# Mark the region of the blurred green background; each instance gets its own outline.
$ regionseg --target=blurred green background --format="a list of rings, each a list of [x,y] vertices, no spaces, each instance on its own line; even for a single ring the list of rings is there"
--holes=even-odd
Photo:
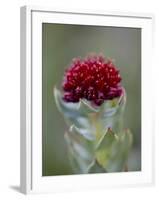
[[[43,72],[42,89],[42,101],[43,119],[42,118],[43,141],[42,148],[43,152],[42,171],[43,176],[60,175],[72,174],[73,173],[69,164],[69,161],[67,157],[67,151],[64,139],[64,133],[67,127],[66,126],[62,116],[57,109],[55,103],[53,95],[53,88],[55,85],[60,88],[63,75],[64,69],[68,67],[72,59],[79,56],[84,57],[91,52],[102,53],[107,57],[114,59],[116,65],[120,70],[122,78],[122,84],[125,88],[127,92],[127,103],[124,118],[124,126],[130,128],[133,134],[134,138],[133,148],[130,154],[128,164],[129,171],[137,171],[141,170],[141,29],[137,28],[104,27],[98,26],[73,25],[44,23],[42,27],[42,61],[43,65],[42,68]]]

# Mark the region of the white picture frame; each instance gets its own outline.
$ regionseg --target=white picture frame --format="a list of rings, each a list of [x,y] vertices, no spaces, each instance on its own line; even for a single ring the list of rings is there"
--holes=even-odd
[[[29,193],[57,192],[66,191],[72,191],[102,188],[104,189],[108,187],[152,185],[154,182],[154,143],[153,112],[152,105],[149,104],[149,97],[152,93],[152,88],[151,65],[153,68],[152,59],[153,24],[153,14],[127,13],[100,11],[53,9],[49,8],[30,6],[25,6],[21,8],[21,192],[28,194]],[[142,170],[138,172],[118,173],[84,175],[42,177],[42,94],[42,58],[42,23],[46,22],[53,23],[78,24],[110,26],[131,27],[142,28]]]

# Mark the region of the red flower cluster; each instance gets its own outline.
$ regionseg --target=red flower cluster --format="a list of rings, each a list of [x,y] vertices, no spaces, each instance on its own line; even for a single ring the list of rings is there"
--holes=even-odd
[[[120,84],[121,80],[121,78],[119,72],[111,60],[106,60],[103,56],[99,55],[91,55],[82,60],[82,59],[77,58],[73,59],[73,61],[70,67],[66,70],[62,87],[63,87],[64,93],[63,99],[68,102],[78,102],[80,98],[84,98],[95,103],[97,105],[101,105],[104,101],[105,100],[109,100],[120,96],[122,92],[122,88]]]

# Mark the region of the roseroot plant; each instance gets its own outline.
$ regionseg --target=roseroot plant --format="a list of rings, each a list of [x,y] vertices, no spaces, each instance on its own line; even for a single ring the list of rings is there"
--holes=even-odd
[[[101,55],[90,55],[83,59],[77,58],[73,59],[72,63],[65,72],[61,91],[54,87],[54,95],[56,104],[58,109],[62,114],[68,126],[68,129],[64,135],[67,145],[69,158],[73,169],[75,173],[93,173],[118,172],[127,171],[127,162],[130,149],[132,145],[132,135],[129,129],[124,129],[123,124],[123,114],[126,101],[126,92],[124,88],[121,84],[121,77],[119,71],[111,60],[105,58]]]

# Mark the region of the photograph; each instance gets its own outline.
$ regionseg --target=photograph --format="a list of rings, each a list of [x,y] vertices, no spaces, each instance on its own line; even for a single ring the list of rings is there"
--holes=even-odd
[[[50,176],[99,173],[125,173],[142,170],[141,155],[141,51],[141,28],[129,27],[84,25],[70,24],[42,23],[42,176]]]

